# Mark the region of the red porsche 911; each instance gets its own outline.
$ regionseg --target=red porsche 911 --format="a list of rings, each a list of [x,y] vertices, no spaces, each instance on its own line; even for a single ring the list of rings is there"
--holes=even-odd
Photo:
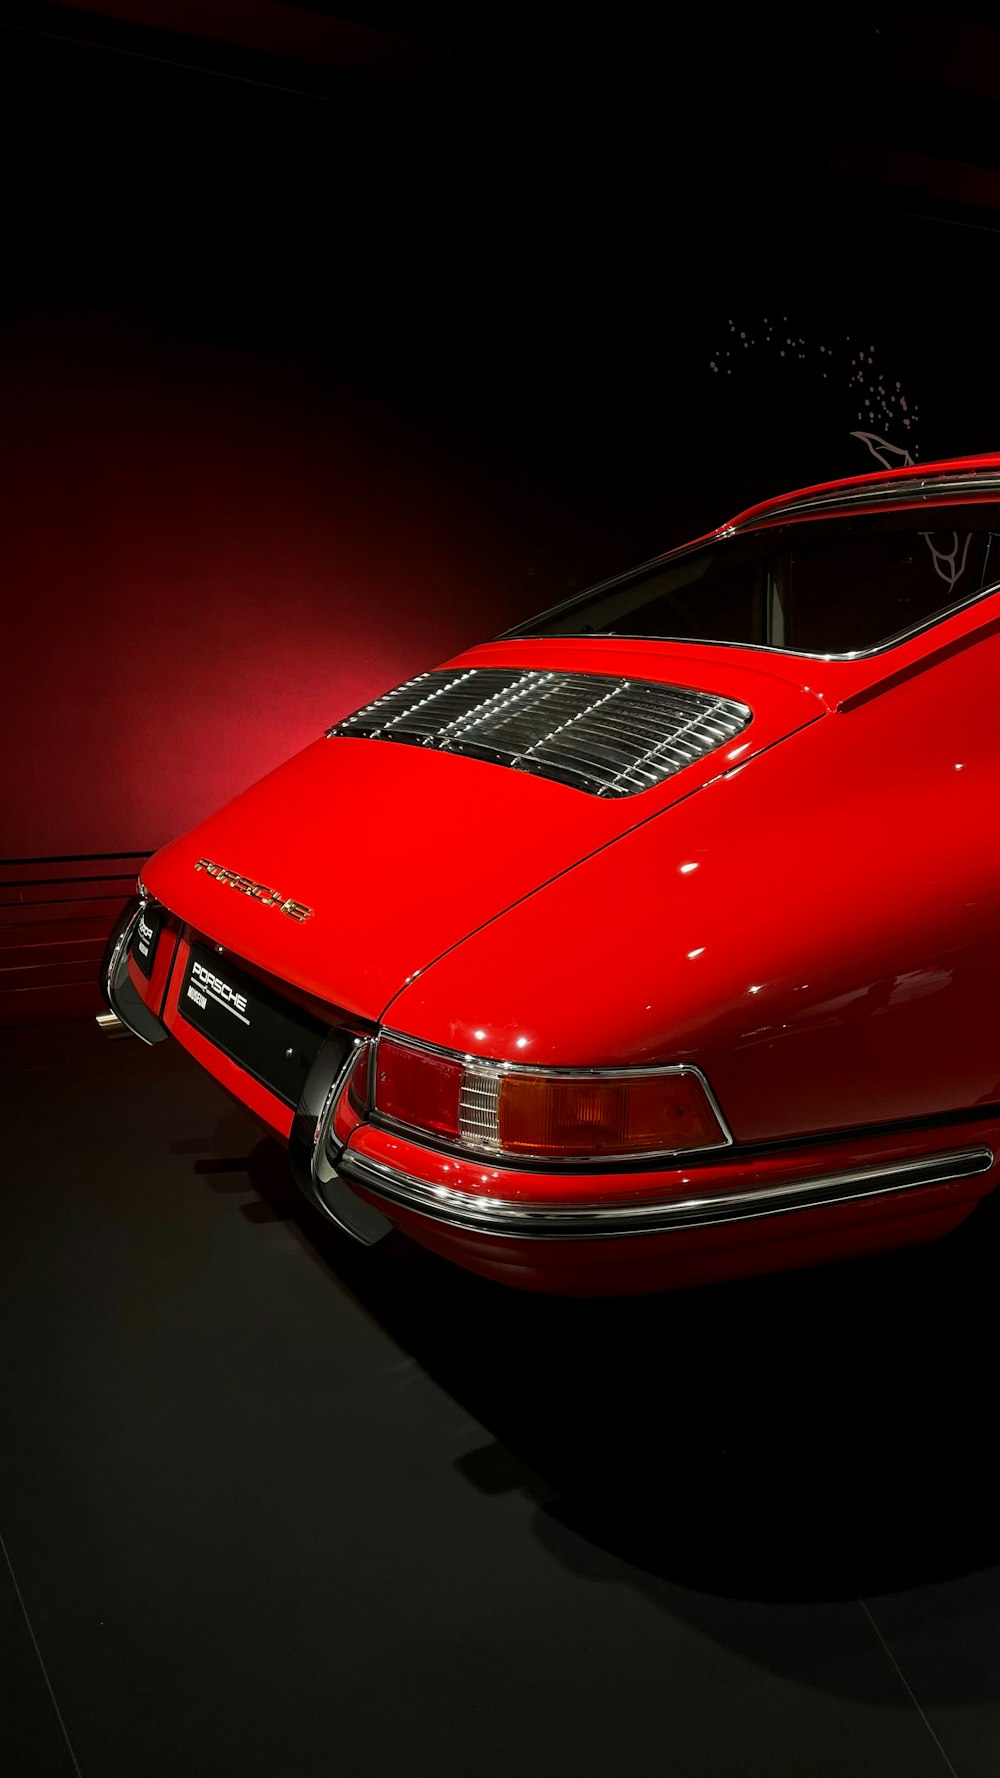
[[[610,581],[376,699],[151,859],[109,945],[103,977],[112,1016],[150,1043],[170,1035],[284,1140],[302,1188],[338,1224],[369,1243],[393,1227],[475,1272],[530,1289],[577,1294],[646,1291],[813,1263],[927,1240],[955,1227],[998,1182],[1000,965],[1000,456],[914,467],[816,487],[756,506],[710,535]]]

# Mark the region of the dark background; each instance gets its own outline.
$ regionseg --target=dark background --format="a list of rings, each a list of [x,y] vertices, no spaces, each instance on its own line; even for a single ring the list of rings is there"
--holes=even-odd
[[[1000,39],[994,10],[842,5],[805,11],[587,12],[559,22],[528,6],[359,4],[349,17],[277,0],[114,0],[60,6],[0,3],[0,453],[0,1022],[18,1026],[94,1010],[102,938],[145,853],[375,692],[604,572],[667,547],[769,492],[880,466],[859,431],[890,461],[1000,448],[995,296],[1000,185]],[[822,1778],[995,1778],[1000,1765],[995,1424],[996,1204],[946,1243],[847,1265],[621,1304],[549,1302],[491,1286],[399,1241],[363,1253],[318,1220],[289,1180],[286,1158],[176,1045],[107,1044],[90,1021],[0,1032],[4,1168],[0,1238],[0,1766],[5,1778],[420,1774]],[[315,812],[349,843],[343,810]]]
[[[89,1008],[100,940],[136,861],[379,690],[608,572],[655,553],[783,488],[893,463],[997,448],[996,228],[1000,201],[1000,36],[986,7],[952,12],[849,5],[804,16],[629,11],[557,19],[527,7],[303,6],[267,0],[0,6],[5,201],[0,316],[4,628],[0,788],[0,1017],[16,1022]]]

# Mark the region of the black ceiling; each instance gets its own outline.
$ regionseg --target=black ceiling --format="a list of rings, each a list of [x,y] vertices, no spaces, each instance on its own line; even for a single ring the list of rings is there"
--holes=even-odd
[[[325,355],[358,381],[449,414],[584,482],[593,459],[601,485],[661,485],[678,460],[718,448],[717,389],[704,380],[711,349],[734,316],[786,312],[847,333],[858,315],[940,390],[988,375],[967,310],[988,300],[1000,210],[1000,29],[987,6],[955,13],[852,1],[806,14],[611,11],[556,19],[526,6],[356,5],[352,10],[271,0],[106,0],[104,4],[4,3],[0,127],[9,181],[7,264],[0,305],[141,306],[164,328],[188,328],[269,349]],[[769,394],[764,382],[754,397],[755,425]]]

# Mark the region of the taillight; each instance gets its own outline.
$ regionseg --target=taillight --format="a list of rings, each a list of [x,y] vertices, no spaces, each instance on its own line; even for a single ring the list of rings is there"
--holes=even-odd
[[[567,1161],[680,1153],[726,1146],[731,1140],[700,1071],[685,1064],[649,1070],[540,1070],[447,1055],[393,1035],[380,1036],[376,1052],[374,1112],[396,1124],[446,1139],[473,1153],[558,1159]]]
[[[715,1146],[722,1138],[719,1124],[698,1075],[683,1073],[612,1077],[535,1077],[514,1073],[501,1080],[498,1103],[498,1133],[501,1149],[514,1153],[586,1157],[686,1150]]]
[[[459,1104],[464,1070],[461,1063],[383,1036],[378,1041],[376,1056],[375,1105],[385,1116],[434,1134],[456,1138],[459,1134]]]
[[[371,1043],[368,1039],[358,1045],[356,1058],[347,1081],[347,1099],[355,1113],[362,1118],[366,1115],[368,1108],[369,1084],[369,1068]]]

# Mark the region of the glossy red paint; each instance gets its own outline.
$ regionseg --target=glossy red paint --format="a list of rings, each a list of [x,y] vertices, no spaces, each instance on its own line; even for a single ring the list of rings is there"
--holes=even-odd
[[[327,1014],[331,1025],[377,1023],[435,1046],[500,1062],[581,1068],[695,1064],[710,1082],[736,1147],[684,1170],[540,1172],[459,1158],[337,1114],[352,1150],[449,1189],[530,1203],[666,1201],[696,1182],[705,1193],[986,1144],[1000,1136],[1000,1072],[989,1030],[1000,992],[1000,852],[993,813],[1000,797],[1000,732],[994,705],[1000,674],[1000,594],[989,594],[898,645],[851,661],[719,645],[583,639],[501,641],[468,651],[450,665],[567,668],[688,685],[747,702],[754,718],[738,740],[635,797],[611,802],[479,760],[356,738],[319,741],[149,862],[147,890],[193,930]],[[711,1228],[609,1240],[535,1241],[458,1230],[406,1208],[388,1214],[416,1238],[475,1270],[529,1287],[578,1292],[654,1288],[794,1265],[930,1238],[959,1222],[996,1180],[996,1167],[972,1180]],[[182,935],[171,977],[136,985],[194,1056],[284,1136],[291,1114],[180,1017],[176,998],[187,945]],[[299,924],[194,868],[205,857],[311,906],[312,917]],[[873,486],[913,506],[933,465],[828,486],[847,497]],[[946,500],[964,498],[967,472],[1000,465],[999,458],[959,460]],[[764,525],[783,515],[772,501],[739,521]]]
[[[353,739],[319,740],[149,861],[143,878],[152,895],[182,912],[190,925],[271,974],[361,1017],[376,1019],[403,985],[478,927],[725,770],[824,714],[819,697],[752,661],[741,667],[719,649],[714,660],[661,649],[606,645],[584,657],[593,671],[621,671],[734,695],[737,682],[752,699],[755,719],[736,742],[639,798],[604,802],[555,783],[462,757]],[[312,907],[313,917],[300,925],[195,868],[203,856]],[[459,664],[536,662],[559,664],[566,648],[498,644],[457,657]]]
[[[1000,635],[848,712],[828,717],[711,785],[544,888],[474,935],[401,992],[385,1015],[390,1026],[443,1046],[511,1061],[589,1066],[695,1061],[705,1070],[737,1141],[750,1142],[1000,1103],[1000,1067],[987,1037],[988,1008],[1000,997],[1000,874],[992,809],[1000,799],[1000,736],[992,690],[1000,677]]]
[[[348,1139],[351,1151],[426,1182],[430,1187],[462,1192],[472,1199],[497,1199],[529,1205],[538,1202],[576,1204],[658,1203],[715,1195],[743,1187],[750,1189],[922,1157],[925,1153],[959,1148],[969,1140],[969,1126],[960,1120],[948,1120],[935,1127],[929,1142],[927,1127],[868,1131],[743,1152],[737,1147],[701,1156],[678,1157],[671,1162],[637,1164],[627,1173],[581,1164],[555,1172],[540,1165],[526,1166],[432,1149],[415,1138],[365,1122],[356,1124]],[[975,1199],[993,1187],[994,1179],[985,1175],[946,1187],[946,1196]],[[999,1111],[974,1131],[978,1140],[1000,1139]]]
[[[560,1296],[624,1296],[692,1287],[817,1265],[929,1242],[955,1230],[967,1217],[980,1199],[949,1184],[924,1190],[919,1207],[911,1204],[904,1215],[886,1199],[869,1200],[863,1207],[842,1205],[777,1218],[659,1236],[634,1236],[625,1241],[546,1241],[543,1249],[538,1242],[456,1230],[400,1207],[392,1212],[398,1227],[415,1242],[483,1277],[524,1290]],[[361,1191],[361,1195],[384,1211],[385,1203]]]

